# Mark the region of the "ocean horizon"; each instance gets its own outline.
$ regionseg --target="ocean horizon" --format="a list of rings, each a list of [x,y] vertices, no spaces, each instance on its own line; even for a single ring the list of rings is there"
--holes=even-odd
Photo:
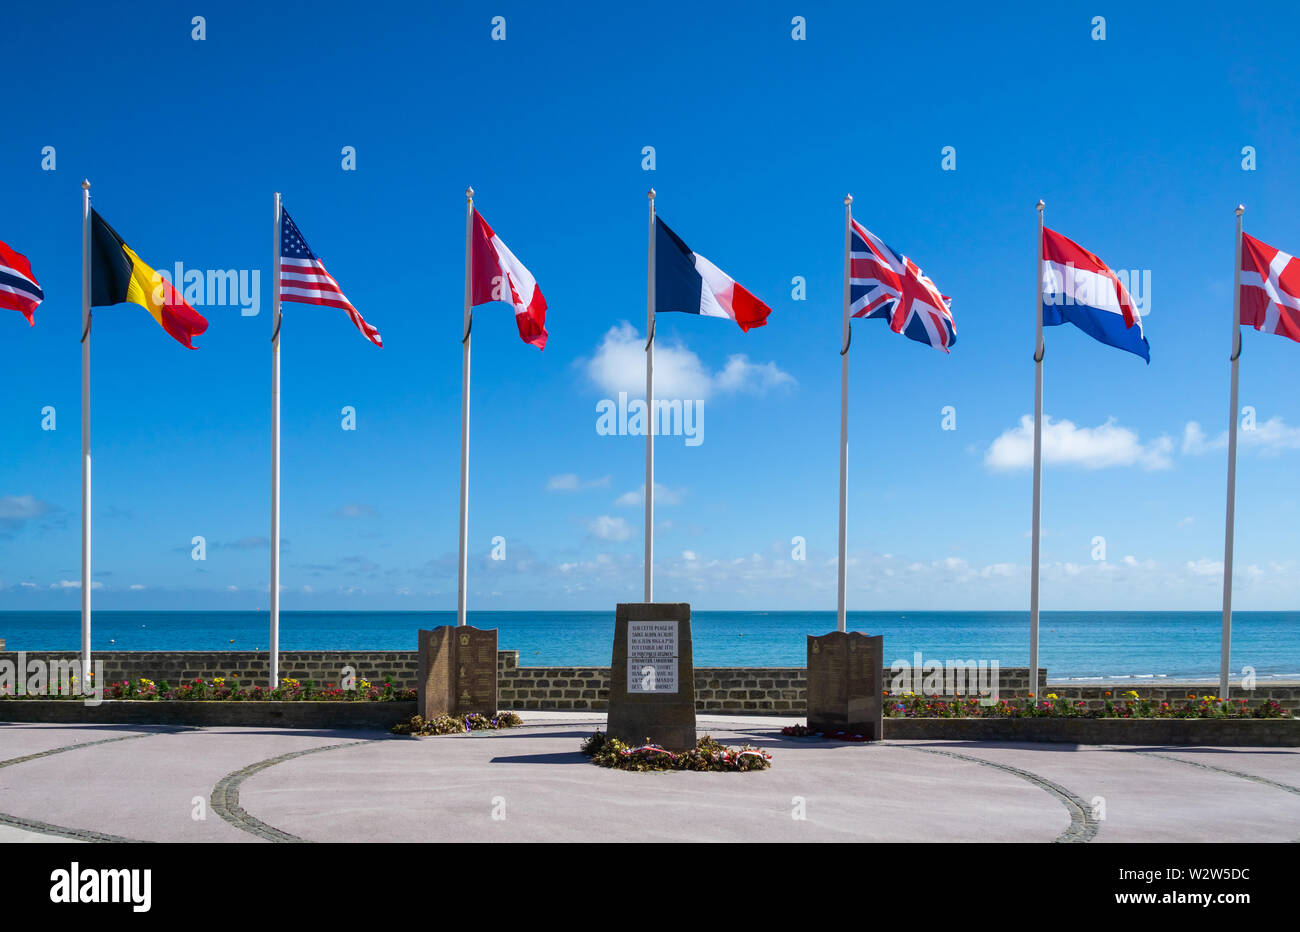
[[[1218,680],[1221,614],[1217,612],[1089,612],[1055,611],[1040,614],[1040,662],[1052,680]],[[848,629],[885,635],[885,662],[912,661],[918,651],[925,659],[995,661],[1003,668],[1028,666],[1029,613],[1022,611],[849,611]],[[92,623],[92,650],[267,650],[269,615],[259,611],[96,611]],[[835,611],[693,611],[695,666],[804,666],[806,636],[835,630]],[[469,624],[498,629],[500,649],[518,651],[521,666],[606,666],[611,658],[614,611],[470,611]],[[417,630],[455,622],[455,611],[281,612],[280,650],[415,650]],[[1235,679],[1246,665],[1254,668],[1259,679],[1300,679],[1300,612],[1236,612],[1233,627],[1232,671]],[[10,651],[61,651],[80,649],[79,611],[4,611],[0,613],[0,635]]]

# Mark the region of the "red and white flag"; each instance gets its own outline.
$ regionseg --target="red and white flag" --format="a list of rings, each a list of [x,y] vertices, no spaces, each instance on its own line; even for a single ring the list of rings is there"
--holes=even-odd
[[[1240,312],[1241,325],[1253,327],[1259,331],[1281,335],[1300,343],[1300,260],[1242,232],[1242,254]]]
[[[44,294],[33,275],[30,264],[26,257],[13,250],[4,243],[0,241],[0,308],[17,310],[26,317],[30,325],[34,326],[34,311],[44,298]]]
[[[533,276],[520,262],[475,209],[473,214],[471,286],[471,302],[473,306],[499,301],[510,304],[514,307],[519,333],[523,341],[544,350],[548,335],[545,326],[546,302]]]

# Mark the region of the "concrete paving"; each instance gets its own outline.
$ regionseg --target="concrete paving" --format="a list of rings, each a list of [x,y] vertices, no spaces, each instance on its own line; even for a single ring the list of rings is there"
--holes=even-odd
[[[320,841],[984,841],[1091,842],[1300,840],[1300,751],[1287,749],[1133,748],[939,741],[854,744],[779,735],[789,718],[699,716],[698,728],[728,744],[752,743],[773,754],[773,769],[749,774],[627,773],[596,768],[577,751],[582,738],[604,725],[603,716],[589,713],[529,713],[523,727],[502,732],[415,739],[370,732],[257,728],[174,728],[0,725],[0,843],[46,840],[249,842]]]

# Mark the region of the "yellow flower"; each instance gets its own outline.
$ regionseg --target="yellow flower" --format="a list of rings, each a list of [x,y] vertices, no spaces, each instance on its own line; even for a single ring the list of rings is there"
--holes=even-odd
[[[1059,698],[1057,694],[1053,693],[1050,693],[1045,697],[1050,700],[1054,700]]]

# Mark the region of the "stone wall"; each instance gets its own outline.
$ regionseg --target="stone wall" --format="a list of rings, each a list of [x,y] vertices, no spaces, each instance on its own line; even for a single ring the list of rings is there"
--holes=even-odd
[[[805,669],[801,667],[697,667],[695,673],[697,711],[800,716],[806,711]],[[499,694],[501,708],[521,710],[605,710],[610,673],[609,667],[520,667],[517,650],[498,652]],[[268,673],[266,654],[246,651],[104,651],[95,653],[93,660],[103,661],[106,680],[146,678],[174,683],[199,677],[234,676],[251,684],[266,684]],[[305,651],[280,653],[280,675],[325,685],[339,682],[344,666],[352,666],[357,677],[378,683],[389,677],[396,685],[415,688],[418,667],[416,651]],[[1116,696],[1129,687],[1156,701],[1180,702],[1194,692],[1197,696],[1217,693],[1216,686],[1169,683],[1153,686],[1047,685],[1047,672],[1040,669],[1040,694],[1052,692],[1071,701],[1082,699],[1094,708],[1103,705],[1108,690]],[[1272,698],[1296,715],[1300,715],[1300,683],[1262,684],[1248,696],[1253,705]],[[1000,696],[1012,698],[1028,695],[1028,668],[1001,669]],[[50,661],[76,659],[76,652],[33,652],[27,658]],[[18,662],[17,652],[0,651],[0,661]]]

